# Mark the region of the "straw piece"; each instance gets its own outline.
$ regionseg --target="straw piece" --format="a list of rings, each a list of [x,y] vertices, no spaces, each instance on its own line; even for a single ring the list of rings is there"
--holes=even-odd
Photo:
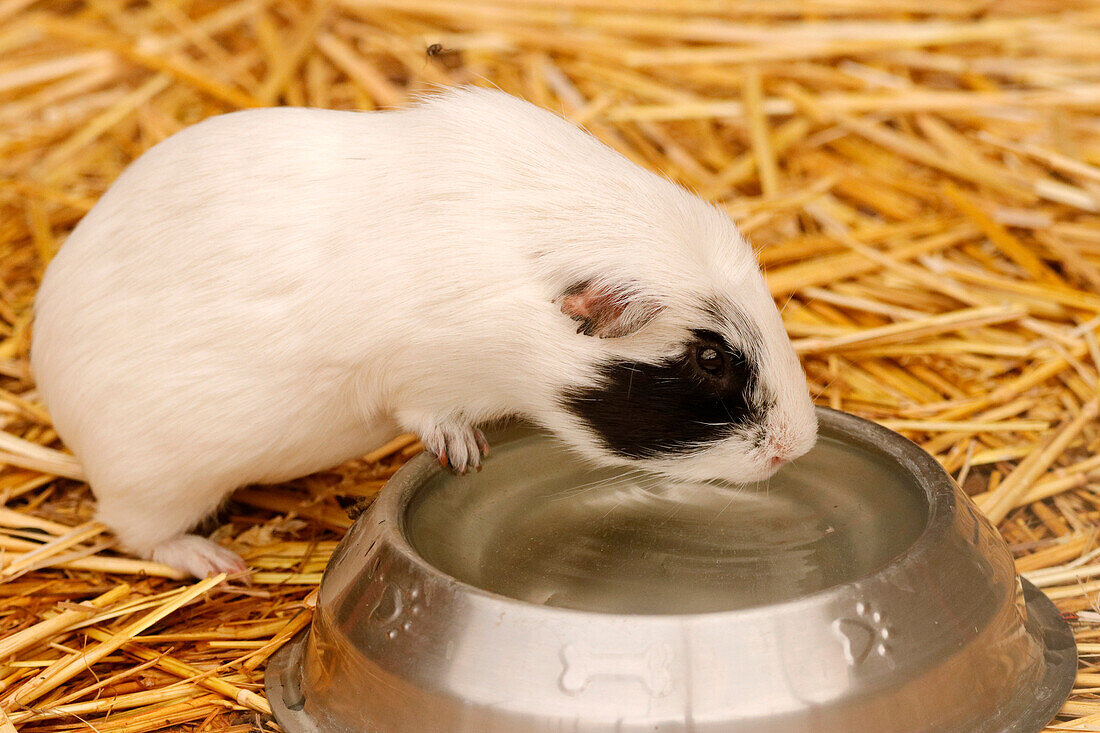
[[[1076,582],[1100,575],[1100,564],[1090,564],[1064,569],[1050,568],[1051,572],[1031,572],[1026,574],[1027,579],[1040,588],[1050,587],[1059,583]],[[1069,546],[1065,551],[1064,556],[1073,557],[1069,550],[1078,549],[1074,546]]]
[[[910,341],[927,336],[969,328],[1018,320],[1026,314],[1026,310],[1018,306],[965,309],[938,316],[932,316],[829,338],[796,340],[793,345],[799,354],[820,353],[843,350],[847,347],[855,346],[868,347],[903,341]]]
[[[1035,182],[1033,186],[1034,193],[1049,200],[1091,212],[1100,211],[1100,195],[1095,195],[1086,190],[1048,178],[1044,178]]]
[[[1029,503],[1047,498],[1072,487],[1066,482],[1071,482],[1075,485],[1085,485],[1093,475],[1100,473],[1100,455],[1095,455],[1086,459],[1065,467],[1057,469],[1037,483],[1029,493],[1023,498],[1029,500],[1023,503]],[[987,499],[984,493],[972,497],[975,501]],[[1059,490],[1054,489],[1059,486],[1064,487]]]
[[[18,576],[34,565],[49,557],[56,555],[67,549],[103,533],[108,528],[97,522],[90,522],[73,529],[68,533],[50,541],[31,551],[22,555],[16,560],[8,564],[0,570],[0,583],[4,582]]]
[[[1036,236],[1043,244],[1060,262],[1062,267],[1069,277],[1081,280],[1086,289],[1095,292],[1100,291],[1100,269],[1079,253],[1077,249],[1055,237],[1037,232]]]
[[[1024,370],[1021,374],[997,387],[991,392],[968,403],[960,404],[945,411],[941,416],[946,419],[956,419],[970,415],[990,405],[1002,404],[1064,372],[1070,366],[1069,357],[1079,358],[1086,353],[1086,348],[1082,346],[1065,356],[1054,357],[1037,363]]]
[[[727,194],[732,187],[750,179],[756,173],[758,156],[755,152],[746,153],[727,165],[715,178],[711,187],[703,190],[701,195],[707,198],[715,198]],[[771,133],[766,142],[773,157],[784,153],[801,140],[805,138],[811,127],[810,121],[804,117],[794,117],[779,126]]]
[[[1025,494],[1012,502],[1010,510],[1050,498],[1071,490],[1086,487],[1093,477],[1083,473],[1065,476],[1049,480],[1039,481]]]
[[[395,107],[404,102],[405,97],[370,64],[366,63],[352,47],[331,33],[319,33],[315,40],[317,47],[338,67],[346,73],[368,93],[378,106],[387,107]]]
[[[318,596],[318,590],[314,590],[304,600],[305,609],[294,617],[267,642],[242,665],[247,672],[255,670],[264,663],[276,651],[300,631],[308,626],[313,617],[313,612]]]
[[[818,221],[837,239],[863,257],[892,272],[900,275],[931,290],[946,294],[961,302],[976,306],[990,305],[993,299],[967,290],[944,278],[901,261],[901,258],[894,257],[864,245],[851,237],[844,225],[815,204],[806,204],[805,210]]]
[[[396,437],[382,446],[363,457],[363,461],[367,463],[374,463],[390,457],[404,448],[416,442],[418,439],[415,434],[407,433]]]
[[[5,72],[0,72],[0,93],[9,92],[20,87],[38,85],[82,71],[110,65],[113,59],[109,53],[100,51],[66,55],[31,64]]]
[[[175,569],[160,563],[132,558],[94,555],[96,556],[67,559],[57,559],[52,565],[60,568],[126,575],[137,575],[181,580],[187,577]],[[7,550],[17,550],[17,552],[6,551],[0,559],[0,563],[17,561],[24,556],[23,551],[35,551],[42,544],[10,537],[6,537],[0,534],[0,548]],[[17,524],[20,520],[11,520],[11,524]]]
[[[33,200],[26,200],[25,205],[29,228],[31,232],[33,241],[41,262],[48,263],[57,251],[57,244],[51,229],[50,223],[40,202]],[[42,420],[43,410],[27,410],[30,405],[20,404],[24,411],[29,411],[44,422],[48,422],[48,415]]]
[[[53,481],[53,477],[24,472],[8,474],[7,481],[0,479],[0,504],[8,502],[45,485]]]
[[[140,681],[124,681],[141,676],[143,672],[154,665],[150,662],[146,662],[125,669],[102,679],[98,679],[94,684],[80,687],[68,694],[56,695],[51,695],[48,700],[48,704],[52,706],[65,705],[81,698],[92,696],[98,697],[103,694],[120,694],[124,691],[145,690],[149,687]],[[35,715],[29,711],[21,715],[17,714],[17,720],[22,721],[22,715]]]
[[[909,89],[902,93],[837,93],[820,95],[814,99],[822,112],[835,114],[951,112],[990,113],[1006,107],[1041,105],[1095,107],[1100,86],[1090,85],[1069,93],[1002,90],[983,93]],[[745,102],[735,100],[683,100],[656,104],[622,104],[610,108],[600,118],[616,121],[673,121],[724,118],[741,119],[748,114]],[[796,111],[797,104],[779,97],[761,99],[760,110],[769,116],[788,115]],[[989,176],[993,169],[985,164],[981,175]]]
[[[213,677],[209,673],[171,657],[133,643],[127,643],[128,640],[119,641],[119,637],[100,630],[92,628],[87,630],[88,635],[101,642],[103,646],[112,645],[116,648],[122,648],[125,652],[145,661],[155,660],[155,666],[204,688],[225,696],[246,707],[269,715],[272,711],[266,700],[260,695],[232,684],[221,678]],[[218,583],[224,578],[224,574],[214,578]]]
[[[130,594],[130,586],[122,584],[83,604],[80,608],[71,608],[0,640],[0,660],[7,659],[21,650],[32,646],[46,639],[61,633],[77,622],[85,620],[99,609],[107,608]]]
[[[1042,284],[1018,281],[937,259],[934,264],[937,269],[957,279],[974,284],[979,284],[1008,293],[1017,293],[1048,301],[1052,301],[1076,308],[1089,310],[1100,314],[1100,295],[1085,292],[1061,285]]]
[[[956,245],[960,242],[973,236],[977,231],[968,226],[950,230],[941,234],[891,249],[888,253],[888,258],[877,261],[855,254],[846,253],[822,257],[810,262],[795,264],[769,270],[767,274],[768,288],[774,298],[788,295],[800,288],[809,285],[824,285],[846,278],[874,271],[885,265],[896,269],[902,262]]]
[[[983,140],[1002,148],[1037,158],[1041,161],[1049,164],[1055,169],[1067,174],[1087,179],[1096,182],[1100,182],[1100,167],[1088,164],[1074,158],[1055,151],[1043,148],[1033,143],[1023,143],[1019,144],[1004,139],[983,130],[978,132],[978,137]]]
[[[763,107],[763,94],[760,70],[751,66],[746,73],[744,92],[744,102],[748,117],[753,153],[760,176],[761,187],[766,196],[773,196],[779,192],[779,173],[768,131],[768,126]]]
[[[304,573],[256,572],[251,574],[251,581],[257,585],[297,585],[314,586],[319,585],[322,579],[322,572]]]
[[[927,432],[948,431],[995,432],[1042,431],[1048,429],[1050,423],[1040,420],[1024,420],[993,422],[975,421],[944,421],[922,420],[879,420],[880,424],[893,430]]]
[[[72,527],[24,513],[0,507],[0,527],[19,528],[33,528],[57,536],[64,535],[71,531]]]
[[[284,619],[273,619],[252,624],[240,628],[228,627],[213,631],[182,633],[159,633],[147,636],[137,635],[132,640],[141,643],[154,642],[163,643],[183,641],[238,640],[248,640],[266,637],[270,637],[286,627],[288,622]]]
[[[3,21],[14,16],[20,11],[33,4],[37,0],[5,0],[0,3],[0,21]]]
[[[84,480],[82,468],[72,456],[19,438],[6,432],[0,431],[0,461],[34,470],[42,470],[57,476],[62,476],[76,480]]]
[[[956,187],[949,184],[944,190],[949,199],[969,218],[979,227],[1000,250],[1037,280],[1059,286],[1063,286],[1063,281],[1033,253],[1025,247],[1001,225],[997,223]]]
[[[1027,573],[1027,578],[1034,583],[1041,583],[1049,576],[1058,574],[1060,569],[1052,567],[1076,558],[1082,555],[1096,544],[1096,537],[1094,532],[1081,532],[1061,538],[1058,544],[1035,552],[1022,558],[1018,558],[1015,562],[1017,573]]]
[[[170,704],[152,705],[138,712],[119,715],[109,714],[105,719],[89,720],[88,725],[94,725],[95,733],[142,733],[155,730],[181,730],[183,724],[210,717],[212,712],[226,709],[228,703],[215,696],[205,696]]]
[[[785,93],[793,98],[799,106],[818,118],[832,119],[845,128],[889,150],[912,160],[953,176],[991,188],[1024,201],[1030,201],[1033,197],[1030,193],[988,174],[983,170],[969,168],[943,156],[932,146],[914,137],[906,136],[878,123],[835,111],[826,110],[812,97],[793,85],[785,85]]]
[[[726,46],[659,48],[628,52],[622,58],[627,65],[636,66],[752,63],[766,61],[791,61],[805,59],[855,55],[899,47],[969,43],[1023,30],[1000,21],[978,21],[967,27],[949,28],[941,24],[931,23],[923,27],[916,23],[895,26],[888,35],[878,36],[870,32],[857,39],[830,38],[823,28],[822,35],[739,47]]]
[[[310,497],[287,491],[268,489],[261,490],[253,489],[243,489],[233,493],[233,499],[239,502],[281,513],[292,513],[312,518],[332,528],[341,530],[349,528],[352,522],[344,511],[330,505],[311,503]]]
[[[45,33],[84,44],[110,50],[131,61],[154,70],[164,72],[236,107],[243,108],[257,106],[258,102],[248,94],[214,81],[191,65],[177,60],[171,60],[141,51],[127,42],[121,42],[106,34],[90,30],[75,23],[51,17],[39,16],[34,19],[34,24]]]
[[[1087,582],[1080,582],[1064,586],[1052,586],[1044,588],[1043,592],[1049,598],[1054,601],[1073,598],[1078,596],[1082,596],[1100,591],[1100,581],[1095,580]],[[1100,681],[1100,674],[1096,674],[1096,678]]]
[[[1023,496],[1036,478],[1052,464],[1079,434],[1100,412],[1100,398],[1095,398],[1083,406],[1077,416],[1063,426],[1041,451],[1037,451],[1024,460],[979,507],[994,524],[999,523],[1011,511],[1013,502]]]
[[[56,183],[65,172],[62,168],[79,152],[132,113],[136,109],[170,86],[171,79],[166,73],[154,77],[140,87],[124,97],[98,116],[90,121],[79,131],[72,135],[62,144],[57,146],[38,164],[35,173],[44,183]]]
[[[185,698],[193,699],[198,697],[199,693],[185,686],[173,686],[158,689],[106,697],[86,702],[50,706],[35,712],[15,713],[11,716],[14,721],[20,723],[58,718],[79,718],[90,714],[117,711],[156,705]]]
[[[331,0],[324,0],[316,3],[305,22],[299,24],[298,36],[289,51],[274,58],[277,66],[269,71],[256,95],[257,100],[260,104],[269,105],[275,102],[291,77],[302,63],[315,41],[317,33],[325,21],[332,5]]]

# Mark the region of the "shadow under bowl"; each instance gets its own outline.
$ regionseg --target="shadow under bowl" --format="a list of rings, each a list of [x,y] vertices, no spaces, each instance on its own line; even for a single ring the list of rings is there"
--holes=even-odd
[[[894,432],[845,413],[819,408],[820,437],[816,448],[763,484],[739,487],[709,483],[676,484],[641,472],[591,467],[539,430],[516,425],[497,432],[486,471],[466,477],[450,476],[424,454],[399,471],[339,545],[326,571],[312,627],[273,656],[266,673],[269,698],[280,722],[289,733],[550,733],[681,733],[844,733],[860,728],[906,733],[1033,733],[1042,729],[1069,694],[1076,670],[1076,650],[1068,627],[1044,595],[1017,577],[1005,542],[929,455]]]

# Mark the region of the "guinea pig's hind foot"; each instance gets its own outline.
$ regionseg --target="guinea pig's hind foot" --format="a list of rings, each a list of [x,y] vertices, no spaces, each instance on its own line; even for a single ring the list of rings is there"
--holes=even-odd
[[[480,470],[482,458],[489,455],[489,445],[482,431],[474,426],[457,423],[446,422],[434,426],[423,433],[421,438],[426,450],[435,456],[442,466],[459,475],[463,475],[470,470]]]
[[[172,567],[191,576],[202,578],[224,572],[230,576],[244,576],[247,580],[248,568],[242,559],[235,553],[206,538],[190,534],[182,534],[159,544],[149,553],[152,560]]]

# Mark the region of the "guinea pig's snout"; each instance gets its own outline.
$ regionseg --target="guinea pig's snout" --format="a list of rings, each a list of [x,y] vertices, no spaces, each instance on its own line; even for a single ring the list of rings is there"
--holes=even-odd
[[[770,429],[768,439],[765,446],[765,454],[768,458],[770,468],[776,469],[793,460],[806,452],[812,444],[812,440],[807,446],[805,440],[801,440],[797,432],[787,425]]]
[[[781,443],[777,445],[773,445],[770,460],[770,467],[774,469],[778,468],[794,459],[797,455],[795,450],[786,443]]]

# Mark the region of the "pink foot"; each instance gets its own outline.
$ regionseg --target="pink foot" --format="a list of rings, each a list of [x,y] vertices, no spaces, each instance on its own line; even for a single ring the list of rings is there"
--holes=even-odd
[[[235,553],[203,537],[188,534],[178,536],[155,547],[150,554],[152,560],[168,565],[184,573],[198,578],[202,578],[224,572],[231,576],[242,575],[247,576],[248,568],[242,559]]]

